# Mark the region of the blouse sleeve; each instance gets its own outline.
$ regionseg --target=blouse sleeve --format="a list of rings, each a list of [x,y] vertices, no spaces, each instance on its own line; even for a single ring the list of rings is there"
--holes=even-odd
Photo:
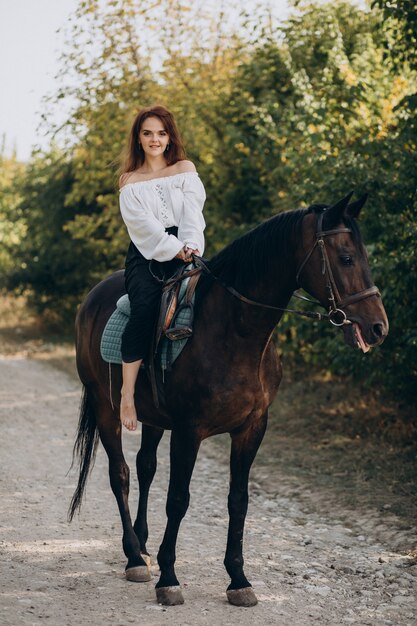
[[[184,198],[183,209],[178,228],[178,237],[186,245],[198,249],[201,255],[203,254],[205,245],[204,238],[205,221],[202,213],[206,195],[204,187],[198,175],[184,177],[183,190]]]
[[[165,228],[156,218],[151,211],[146,209],[141,203],[139,198],[135,194],[132,186],[124,186],[120,193],[120,210],[131,240],[146,259],[154,259],[162,262],[172,260],[182,248],[184,244],[176,237],[165,232]]]

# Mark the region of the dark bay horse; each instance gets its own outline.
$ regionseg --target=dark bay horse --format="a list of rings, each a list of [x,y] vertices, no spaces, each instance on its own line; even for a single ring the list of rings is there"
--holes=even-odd
[[[208,262],[211,274],[202,278],[198,287],[193,336],[176,362],[166,381],[166,400],[164,409],[155,409],[148,377],[141,373],[136,390],[137,410],[142,426],[142,439],[136,462],[140,493],[136,519],[133,526],[128,506],[129,470],[123,455],[119,414],[121,367],[113,365],[111,386],[108,365],[100,357],[100,339],[105,325],[124,289],[123,271],[115,273],[92,290],[79,310],[76,323],[77,367],[84,389],[75,453],[80,456],[80,475],[70,508],[70,519],[80,505],[87,477],[100,439],[108,455],[110,482],[119,507],[123,528],[123,548],[127,558],[126,579],[139,582],[150,580],[146,544],[148,536],[147,503],[149,489],[156,470],[156,452],[164,430],[171,430],[170,477],[166,508],[168,524],[157,556],[161,577],[156,585],[157,601],[166,605],[181,604],[183,598],[174,568],[177,534],[189,503],[189,485],[200,444],[207,437],[226,432],[231,435],[230,490],[228,499],[229,525],[224,563],[231,580],[226,593],[231,604],[249,606],[258,602],[243,569],[242,541],[248,502],[248,475],[267,426],[268,409],[276,394],[281,380],[282,370],[271,337],[295,289],[300,285],[329,311],[326,318],[343,329],[346,343],[364,351],[381,343],[387,335],[388,323],[378,290],[372,283],[367,257],[355,219],[366,198],[349,204],[351,195],[331,206],[314,205],[308,209],[279,214],[232,243]]]

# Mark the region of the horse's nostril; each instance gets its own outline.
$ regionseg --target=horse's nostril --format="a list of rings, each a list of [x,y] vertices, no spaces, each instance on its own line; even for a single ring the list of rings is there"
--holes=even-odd
[[[373,325],[373,331],[376,337],[380,338],[383,337],[384,333],[384,325],[381,323],[377,323]]]

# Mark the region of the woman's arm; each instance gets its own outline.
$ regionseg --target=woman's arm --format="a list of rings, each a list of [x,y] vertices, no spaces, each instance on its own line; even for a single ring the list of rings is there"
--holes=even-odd
[[[197,250],[202,256],[205,246],[204,237],[205,221],[202,213],[206,196],[205,190],[202,182],[197,174],[191,176],[185,176],[183,186],[184,201],[182,213],[178,229],[178,238],[184,242],[185,246],[193,250]],[[193,170],[187,170],[195,172],[195,168],[191,162]]]
[[[121,191],[120,200],[120,210],[131,240],[146,259],[154,259],[158,261],[168,261],[174,259],[183,248],[184,244],[180,239],[165,232],[164,226],[156,218],[151,211],[146,209],[135,194],[133,188],[129,186]]]

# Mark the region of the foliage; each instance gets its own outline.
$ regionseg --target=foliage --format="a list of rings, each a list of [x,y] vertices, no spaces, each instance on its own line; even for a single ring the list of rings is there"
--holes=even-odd
[[[381,31],[371,24],[379,24],[372,13],[369,17],[368,32],[376,34],[373,38],[363,36],[366,21],[364,15],[356,28],[356,41],[344,33],[343,20],[339,21],[348,63],[345,67],[347,87],[355,90],[354,100],[344,106],[339,94],[338,104],[347,109],[348,115],[343,115],[336,124],[337,136],[331,126],[316,134],[317,146],[320,151],[304,168],[302,161],[299,165],[299,173],[324,201],[329,201],[322,192],[343,194],[350,188],[370,192],[370,201],[364,211],[362,230],[370,247],[376,283],[382,288],[384,301],[391,323],[390,335],[383,348],[366,357],[359,354],[344,353],[341,341],[328,331],[324,333],[303,323],[296,328],[291,327],[292,342],[288,349],[294,354],[294,344],[298,345],[304,358],[321,365],[325,364],[338,373],[352,375],[370,384],[381,384],[392,389],[401,398],[411,398],[414,392],[417,373],[416,347],[417,293],[415,282],[412,278],[416,270],[415,247],[412,243],[417,221],[416,202],[416,147],[417,137],[414,93],[416,88],[416,77],[405,65],[398,75],[398,58],[381,63]],[[323,117],[327,117],[329,88],[323,91],[327,101]],[[320,95],[320,85],[315,84],[313,93]],[[303,137],[302,147],[309,145],[309,137]],[[320,67],[314,69],[315,80],[320,76]],[[337,81],[334,75],[330,80],[333,87]],[[329,63],[327,59],[324,70],[328,73]],[[335,151],[326,149],[326,141]],[[330,119],[335,119],[337,109]],[[302,182],[297,189],[303,190]]]
[[[26,228],[24,223],[20,220],[16,218],[16,208],[19,201],[20,193],[14,182],[22,172],[25,166],[17,161],[15,156],[5,157],[3,145],[0,151],[0,286],[4,287],[6,283],[7,277],[14,269],[14,254],[16,249],[20,244],[24,236]]]
[[[386,40],[386,46],[388,55],[399,62],[408,61],[413,68],[417,70],[417,8],[415,0],[373,0],[372,6],[382,8],[381,17],[384,23],[384,29],[388,36]]]
[[[275,25],[261,5],[253,16],[238,11],[236,2],[223,9],[209,5],[197,16],[194,3],[177,0],[159,0],[144,6],[132,0],[81,1],[68,35],[60,87],[47,106],[54,108],[68,101],[72,107],[59,127],[52,129],[62,147],[35,156],[16,186],[8,182],[12,196],[18,187],[16,211],[10,199],[0,206],[0,221],[8,220],[20,243],[6,252],[17,257],[17,270],[0,256],[1,267],[11,286],[29,290],[37,310],[70,311],[97,279],[122,265],[127,238],[118,210],[116,161],[136,109],[160,100],[175,112],[190,157],[196,164],[207,189],[206,215],[208,255],[271,214],[317,202],[330,203],[352,189],[371,194],[361,224],[377,284],[381,287],[391,324],[391,333],[384,346],[366,357],[345,348],[338,334],[309,321],[285,319],[276,336],[286,357],[304,361],[389,388],[404,398],[412,394],[416,379],[416,326],[417,312],[415,235],[417,222],[416,195],[416,72],[415,46],[416,26],[414,4],[405,0],[376,0],[367,11],[342,0],[333,3],[293,2],[294,10],[285,25]],[[154,29],[163,18],[164,29]],[[20,241],[24,229],[31,235]]]
[[[68,222],[76,215],[81,219],[84,214],[98,213],[99,208],[95,201],[89,205],[82,201],[70,204],[65,201],[74,182],[73,164],[58,150],[52,148],[49,154],[39,154],[33,157],[25,172],[19,177],[20,200],[16,207],[16,218],[26,225],[26,235],[19,243],[19,249],[15,250],[16,262],[13,271],[9,273],[8,280],[9,288],[28,293],[29,300],[40,314],[47,312],[54,318],[60,318],[67,323],[73,320],[75,307],[79,300],[79,295],[89,286],[91,277],[99,278],[96,268],[107,264],[103,262],[104,251],[95,245],[93,240],[79,242],[72,237],[67,227]]]

